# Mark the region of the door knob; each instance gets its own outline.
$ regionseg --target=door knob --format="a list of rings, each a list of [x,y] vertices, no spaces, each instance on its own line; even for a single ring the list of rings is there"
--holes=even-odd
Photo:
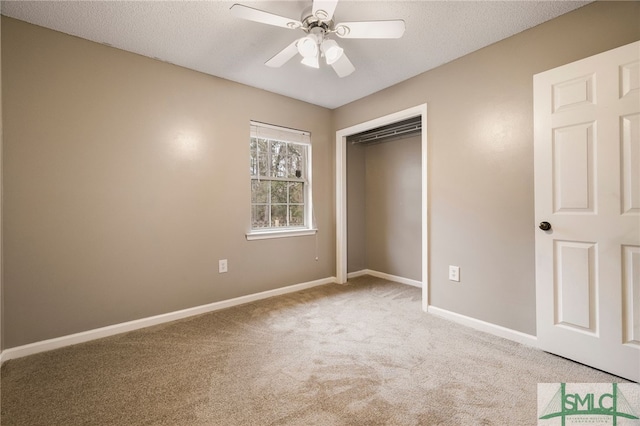
[[[539,228],[544,231],[547,231],[551,229],[551,224],[548,222],[544,221],[539,224]]]

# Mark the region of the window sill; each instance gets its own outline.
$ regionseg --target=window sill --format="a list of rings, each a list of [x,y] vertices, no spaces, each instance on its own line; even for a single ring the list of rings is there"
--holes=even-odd
[[[317,229],[306,229],[295,229],[277,230],[253,231],[246,233],[246,237],[248,241],[257,240],[294,237],[313,235],[317,233]]]

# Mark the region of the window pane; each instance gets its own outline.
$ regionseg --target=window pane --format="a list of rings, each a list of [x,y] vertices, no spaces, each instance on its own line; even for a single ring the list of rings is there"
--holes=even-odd
[[[304,226],[304,207],[301,205],[291,205],[289,208],[289,213],[290,223],[289,221],[290,226]]]
[[[261,228],[268,227],[269,225],[268,213],[268,209],[266,205],[252,205],[252,228]]]
[[[287,204],[287,190],[288,182],[280,181],[271,181],[271,203],[276,204]]]
[[[251,229],[261,229],[294,227],[299,228],[310,225],[304,222],[307,216],[306,200],[308,164],[311,146],[296,142],[285,142],[287,136],[283,133],[275,133],[271,130],[260,133],[260,126],[251,129],[250,146],[251,203]],[[273,139],[268,138],[276,134],[281,135]],[[278,140],[281,136],[285,140]]]
[[[303,187],[304,183],[300,182],[290,182],[289,185],[289,203],[304,204],[304,196]]]
[[[294,144],[289,144],[288,167],[288,177],[295,178],[305,178],[304,162],[306,155],[306,146],[302,145]]]
[[[271,210],[271,226],[274,227],[287,226],[287,205],[272,205]]]
[[[269,168],[268,166],[269,164],[268,160],[269,156],[269,145],[267,140],[262,139],[258,139],[257,146],[257,153],[258,171],[257,169],[258,176],[268,176]]]
[[[270,181],[259,181],[254,179],[252,182],[251,194],[252,196],[252,203],[269,203],[269,195]]]
[[[287,143],[276,141],[271,141],[271,176],[276,177],[287,177]]]
[[[257,176],[258,170],[257,144],[257,142],[255,138],[251,138],[250,143],[250,174],[252,177]]]

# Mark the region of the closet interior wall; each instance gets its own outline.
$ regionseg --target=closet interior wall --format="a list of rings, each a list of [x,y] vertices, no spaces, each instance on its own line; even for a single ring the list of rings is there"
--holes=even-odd
[[[411,136],[373,144],[357,144],[347,143],[347,273],[353,273],[367,269],[417,281],[421,280],[421,142],[420,133]]]

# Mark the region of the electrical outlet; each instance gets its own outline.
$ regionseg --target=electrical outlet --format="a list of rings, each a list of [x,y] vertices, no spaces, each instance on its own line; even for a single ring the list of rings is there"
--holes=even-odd
[[[450,265],[449,268],[449,280],[459,282],[460,280],[460,268],[457,266]]]
[[[227,259],[222,259],[220,260],[219,261],[219,273],[226,273],[228,270],[228,266]]]

